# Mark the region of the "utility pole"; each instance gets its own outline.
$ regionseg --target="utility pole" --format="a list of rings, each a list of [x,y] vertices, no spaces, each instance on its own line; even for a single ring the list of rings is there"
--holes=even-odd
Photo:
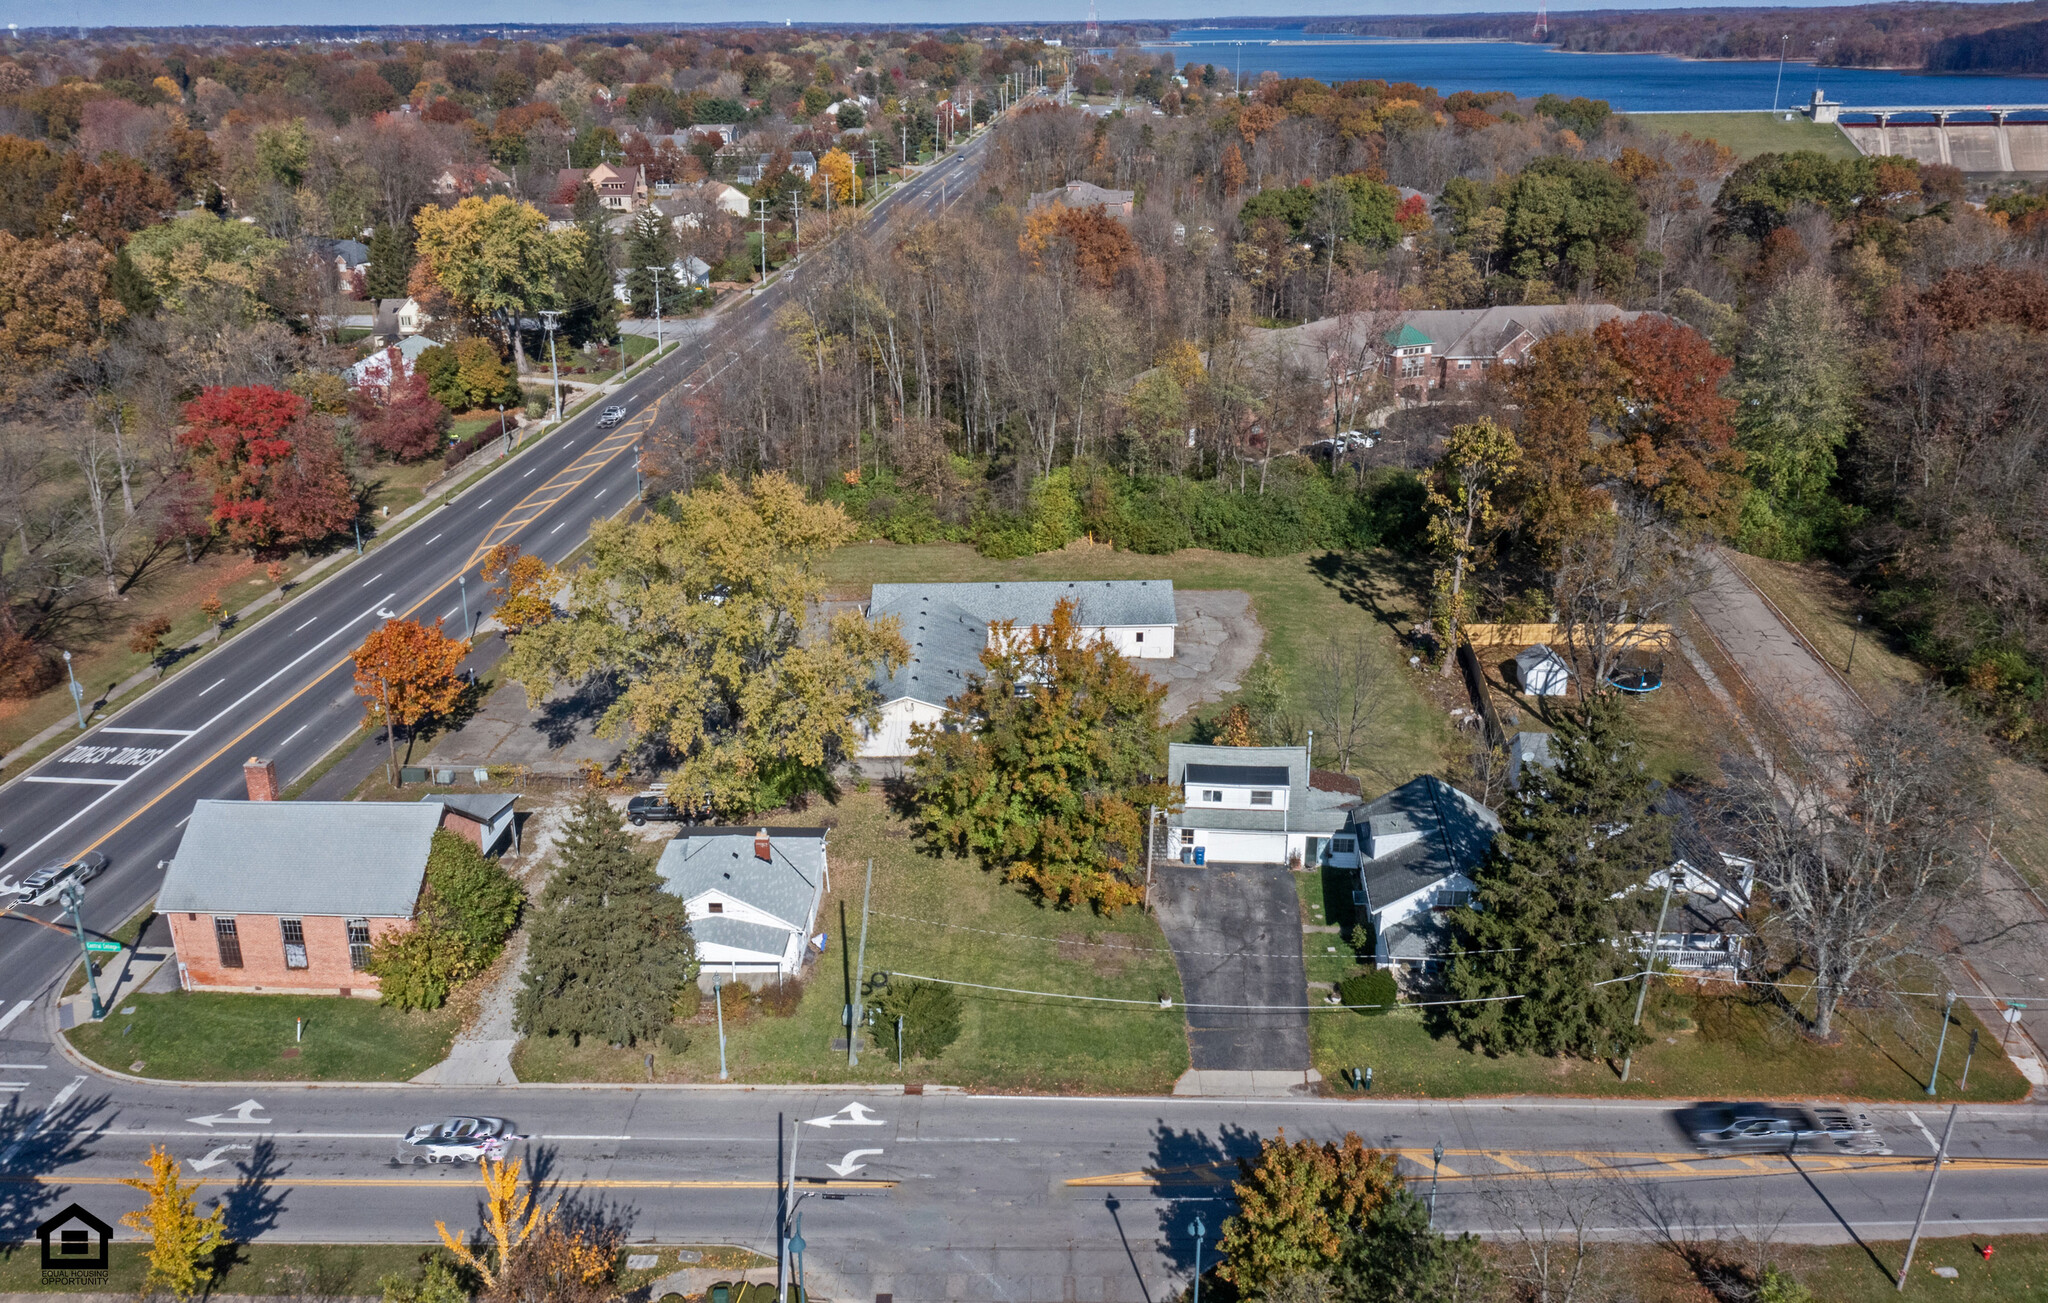
[[[1946,1035],[1951,1018],[1952,1008],[1958,996],[1954,991],[1948,991],[1944,1006],[1942,1027],[1938,1040],[1937,1051],[1925,1093],[1931,1098],[1937,1094],[1938,1077],[1945,1044]]]
[[[555,333],[559,312],[552,310],[543,310],[541,314],[545,331],[548,336],[554,397],[555,423],[559,424],[562,419],[562,406],[558,360],[555,345]]]
[[[1652,975],[1657,948],[1661,945],[1661,936],[1677,871],[1673,867],[1666,869],[1667,882],[1662,901],[1656,931],[1651,944],[1650,952],[1644,963],[1644,970],[1632,1021],[1632,1026],[1640,1026],[1649,983]],[[1633,1054],[1632,1047],[1625,1059],[1621,1079],[1625,1083],[1629,1080]]]
[[[1960,1104],[1952,1104],[1951,1109],[1935,1159],[1934,1163],[1897,1283],[1897,1291],[1903,1293],[1911,1264],[1945,1159],[1946,1151]]]
[[[794,190],[790,197],[792,208],[793,242],[793,260],[800,256],[800,194]]]
[[[83,708],[83,690],[76,679],[72,666],[72,653],[66,649],[62,654],[66,667],[70,693],[74,700],[78,726],[81,731],[86,728],[86,718]]]
[[[658,357],[662,344],[662,332],[661,285],[667,269],[662,267],[646,267],[641,269],[655,275],[653,281],[657,319],[657,331],[655,352]]]
[[[848,1025],[848,1062],[850,1067],[858,1067],[858,1029],[861,1019],[861,985],[864,978],[864,954],[874,862],[871,856],[868,861],[866,884],[864,891],[861,930],[857,954],[854,989],[852,993],[851,1014]]]
[[[769,201],[765,199],[758,199],[754,202],[759,206],[757,214],[760,224],[761,278],[764,285],[767,278],[767,250],[765,226],[768,210]]]
[[[467,601],[466,592],[466,571],[458,574],[458,583],[465,624],[465,638],[474,640],[474,627],[472,613]]]

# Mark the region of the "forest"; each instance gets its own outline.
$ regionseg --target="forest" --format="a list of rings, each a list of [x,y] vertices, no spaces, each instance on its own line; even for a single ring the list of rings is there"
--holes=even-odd
[[[1957,171],[1896,160],[1767,154],[1742,163],[1713,142],[1657,133],[1585,99],[1271,77],[1238,95],[1226,73],[1129,49],[1082,58],[1023,41],[780,32],[279,47],[16,44],[0,64],[0,330],[16,362],[3,387],[0,677],[17,697],[49,688],[66,642],[128,635],[133,599],[169,568],[227,550],[264,562],[346,541],[378,468],[443,453],[451,414],[541,403],[529,312],[559,306],[575,343],[608,339],[647,296],[625,270],[691,254],[742,284],[762,250],[700,198],[744,162],[770,160],[747,194],[804,215],[807,271],[774,339],[666,407],[645,463],[657,490],[773,470],[850,509],[866,533],[903,542],[954,538],[1011,557],[1090,537],[1147,553],[1196,546],[1268,555],[1374,546],[1442,554],[1423,521],[1454,484],[1445,440],[1483,417],[1511,437],[1466,585],[1438,596],[1464,618],[1515,618],[1553,603],[1556,578],[1627,517],[1685,541],[1715,538],[1770,557],[1830,559],[1866,588],[1871,608],[2018,749],[2042,746],[2048,642],[2040,518],[2048,297],[2042,195],[1973,196]],[[1381,352],[1408,312],[1569,304],[1626,309],[1625,318],[1549,329],[1522,358],[1430,403],[1396,393]],[[887,240],[869,238],[847,201],[904,146],[923,156],[1036,79],[1127,105],[1034,103],[1001,118],[977,184],[939,219]],[[343,381],[366,347],[336,327],[350,303],[404,295],[431,310],[438,334],[412,379],[380,392]],[[636,168],[684,200],[614,215],[563,173],[602,162]],[[1042,199],[1081,180],[1130,196],[1130,214]],[[336,240],[368,248],[361,272],[335,269]],[[821,161],[815,179],[787,169],[804,149]],[[774,262],[794,232],[769,226]]]

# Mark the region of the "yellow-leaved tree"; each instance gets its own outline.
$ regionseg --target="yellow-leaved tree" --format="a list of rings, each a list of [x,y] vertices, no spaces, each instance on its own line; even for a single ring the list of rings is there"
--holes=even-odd
[[[566,306],[560,284],[581,263],[587,237],[578,226],[551,233],[546,217],[534,206],[501,196],[468,196],[449,208],[429,205],[415,216],[418,258],[435,284],[461,306],[496,323],[510,341],[519,372],[526,371],[521,332],[513,327],[523,316]]]
[[[845,150],[835,148],[828,151],[818,160],[817,171],[813,183],[822,197],[828,187],[833,203],[841,205],[858,204],[861,193],[861,185],[857,164]]]
[[[812,560],[852,538],[855,528],[838,505],[809,501],[801,485],[773,472],[743,484],[727,480],[708,485],[639,520],[603,522],[592,527],[589,563],[571,578],[567,614],[513,634],[504,670],[538,703],[559,685],[602,672],[615,675],[625,688],[598,723],[599,736],[626,738],[669,765],[667,791],[679,806],[737,818],[828,789],[832,767],[858,749],[863,729],[879,722],[878,674],[885,677],[909,657],[894,619],[871,623],[857,611],[843,612],[807,635],[806,614],[822,592]]]
[[[143,1293],[166,1292],[182,1302],[206,1290],[214,1275],[213,1258],[225,1239],[224,1209],[218,1208],[204,1218],[198,1214],[194,1198],[199,1182],[186,1186],[179,1180],[179,1160],[163,1147],[153,1145],[146,1161],[147,1177],[123,1179],[123,1183],[149,1196],[145,1208],[122,1215],[122,1224],[148,1235],[149,1247],[144,1251],[149,1264]]]
[[[1447,678],[1453,671],[1458,633],[1470,604],[1468,581],[1473,570],[1484,563],[1492,536],[1503,524],[1495,498],[1520,464],[1521,451],[1512,433],[1489,418],[1454,427],[1427,483],[1428,539],[1442,562],[1435,574],[1435,623],[1444,651],[1443,673]]]

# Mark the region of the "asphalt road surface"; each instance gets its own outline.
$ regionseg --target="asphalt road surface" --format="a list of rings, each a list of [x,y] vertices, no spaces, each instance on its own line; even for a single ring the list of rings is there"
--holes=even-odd
[[[524,1087],[496,1090],[267,1085],[151,1086],[85,1073],[41,1044],[0,1043],[12,1081],[30,1080],[0,1125],[12,1138],[0,1152],[0,1237],[20,1240],[38,1220],[75,1199],[108,1220],[136,1205],[137,1194],[119,1185],[155,1143],[170,1147],[239,1237],[328,1242],[430,1242],[435,1218],[472,1225],[479,1191],[470,1167],[398,1164],[395,1139],[412,1124],[457,1112],[505,1116],[527,1138],[513,1147],[547,1190],[617,1217],[634,1243],[734,1242],[774,1253],[781,1181],[793,1170],[818,1295],[846,1299],[892,1291],[898,1299],[1162,1299],[1188,1278],[1194,1252],[1188,1227],[1199,1212],[1213,1234],[1225,1213],[1236,1160],[1283,1126],[1290,1137],[1337,1138],[1348,1130],[1399,1153],[1410,1178],[1427,1191],[1435,1145],[1444,1145],[1437,1214],[1445,1227],[1500,1232],[1546,1217],[1583,1220],[1601,1237],[1642,1235],[1645,1195],[1705,1229],[1771,1229],[1780,1240],[1872,1242],[1877,1261],[1893,1264],[1919,1204],[1943,1111],[1886,1107],[1873,1112],[1891,1156],[1704,1159],[1682,1141],[1665,1105],[1575,1102],[1251,1101],[907,1095],[825,1090]],[[2048,1231],[2048,1112],[2033,1106],[1985,1107],[1962,1112],[1930,1220],[1936,1234]]]
[[[1292,872],[1284,865],[1231,864],[1195,868],[1172,866],[1159,869],[1153,904],[1172,949],[1188,1009],[1191,1067],[1203,1070],[1304,1070],[1311,1066],[1300,907]]]
[[[123,708],[0,789],[0,879],[17,881],[44,865],[96,850],[109,857],[109,869],[87,887],[87,932],[101,933],[119,926],[152,898],[196,800],[243,797],[242,763],[252,755],[272,758],[287,785],[354,732],[363,720],[346,657],[380,621],[394,615],[464,629],[464,596],[475,620],[494,605],[476,572],[484,550],[503,541],[555,563],[582,543],[591,522],[617,514],[638,502],[638,440],[654,422],[659,398],[677,386],[697,386],[761,341],[802,270],[801,262],[761,293],[734,305],[605,403],[596,404],[461,494],[303,591],[145,697]],[[44,996],[76,962],[78,948],[55,911],[18,904],[0,919],[0,1018]],[[884,197],[878,219],[887,230],[930,218],[981,166],[984,134]],[[627,419],[613,429],[599,428],[598,413],[612,402],[626,407]]]

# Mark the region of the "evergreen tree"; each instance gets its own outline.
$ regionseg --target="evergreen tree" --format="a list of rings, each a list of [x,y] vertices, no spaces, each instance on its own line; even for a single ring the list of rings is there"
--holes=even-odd
[[[407,287],[414,260],[414,233],[409,225],[378,224],[374,229],[369,245],[369,268],[365,277],[365,294],[372,300],[407,297]]]
[[[659,876],[625,833],[620,815],[601,796],[591,794],[582,799],[566,826],[553,871],[536,912],[522,991],[517,998],[518,1026],[524,1034],[568,1035],[577,1042],[586,1035],[628,1045],[655,1037],[669,1021],[678,995],[696,976],[698,965],[683,901],[664,890]]]
[[[1655,786],[1644,772],[1626,705],[1613,693],[1599,693],[1564,714],[1554,738],[1557,769],[1541,773],[1503,813],[1504,827],[1478,871],[1476,901],[1453,914],[1454,943],[1446,980],[1453,998],[1492,1002],[1448,1006],[1445,1015],[1461,1043],[1493,1053],[1612,1055],[1640,1042],[1639,1029],[1631,1026],[1633,986],[1612,980],[1639,970],[1640,956],[1615,941],[1626,934],[1637,910],[1633,899],[1616,899],[1670,861],[1668,822],[1651,810]]]
[[[608,214],[591,188],[585,185],[578,190],[575,205],[576,221],[586,237],[581,258],[567,271],[562,286],[567,308],[564,318],[565,337],[580,344],[616,339],[618,332],[618,302],[614,294],[611,261],[613,237],[604,224]]]
[[[673,232],[668,219],[650,207],[637,215],[627,236],[625,250],[627,272],[626,281],[632,308],[636,316],[653,317],[656,309],[656,285],[659,281],[663,313],[673,312],[681,303],[682,286],[672,272],[672,265],[676,256]],[[662,268],[658,273],[645,270],[651,267]]]
[[[119,301],[130,317],[145,317],[154,313],[159,304],[159,297],[152,282],[134,264],[125,245],[117,253],[110,271],[108,288],[113,297]]]

